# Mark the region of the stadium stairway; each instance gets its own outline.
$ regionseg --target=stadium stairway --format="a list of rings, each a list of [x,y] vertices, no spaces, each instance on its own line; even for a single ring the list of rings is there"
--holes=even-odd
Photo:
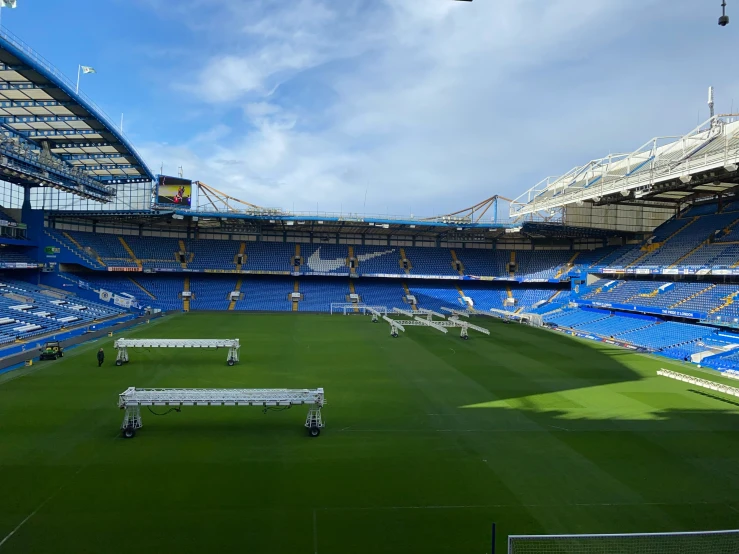
[[[234,288],[234,292],[239,292],[241,291],[241,287],[243,283],[243,278],[239,278],[237,281],[236,285]],[[237,300],[231,299],[229,304],[228,311],[234,311],[234,310],[236,306]]]
[[[660,289],[663,285],[661,282],[660,284],[653,289],[653,290],[648,293],[642,294],[636,296],[641,296],[645,297],[652,298],[656,296],[660,293]]]
[[[350,294],[356,294],[356,290],[355,287],[354,282],[350,277],[349,282],[349,288]],[[358,313],[359,312],[359,308],[355,305],[353,309],[354,313]],[[350,253],[351,251],[351,246],[350,248]]]
[[[563,266],[559,269],[555,275],[555,279],[559,279],[574,266],[576,260],[580,253],[579,251],[574,253],[572,257],[568,260],[567,264]]]
[[[464,266],[462,262],[458,258],[454,249],[450,249],[450,253],[452,258],[452,266],[454,270],[458,272],[460,276],[464,276]]]
[[[106,265],[97,253],[91,247],[89,250],[85,250],[70,234],[65,231],[61,234],[74,245],[79,251],[84,252],[91,252],[93,253],[98,264],[102,267],[107,267]]]
[[[659,244],[664,244],[671,240],[678,235],[690,227],[698,221],[699,217],[697,216],[692,216],[691,220],[668,236]]]
[[[303,265],[303,260],[301,256],[301,248],[300,244],[296,243],[294,253],[294,259],[298,259],[299,261],[298,265],[299,267]],[[295,284],[295,292],[298,292],[298,283],[296,279]],[[298,311],[295,302],[293,306],[293,311]],[[290,264],[293,269],[295,265],[294,261]]]
[[[190,297],[183,297],[183,309],[186,313],[190,311]],[[186,292],[190,291],[190,277],[186,276],[184,280],[184,286],[183,291]]]
[[[156,297],[148,290],[142,285],[133,278],[128,276],[126,277],[136,286],[153,300],[156,300]]]
[[[175,256],[178,261],[180,260],[180,255],[184,255],[186,260],[185,262],[181,262],[181,267],[184,269],[188,268],[187,267],[187,251],[186,246],[184,242],[184,240],[180,239],[179,242],[179,249],[180,249],[178,253],[175,253]]]
[[[650,244],[644,244],[641,248],[642,254],[632,261],[626,266],[627,268],[636,266],[643,260],[672,240],[687,229],[689,228],[699,220],[699,217],[695,216],[689,221],[681,226],[665,238],[664,240]],[[672,220],[667,223],[675,223],[679,224],[681,220]]]
[[[349,245],[348,248],[347,266],[348,266],[350,270],[350,274],[356,275],[357,271],[358,261],[355,255],[353,246]],[[355,263],[352,265],[352,261]],[[352,287],[353,290],[353,284]]]
[[[401,269],[404,270],[405,274],[409,274],[413,266],[412,265],[411,261],[407,258],[406,253],[404,248],[400,248],[399,251],[400,257],[398,262]],[[407,291],[407,286],[403,285],[406,289]],[[405,261],[405,266],[403,265]]]
[[[629,268],[639,264],[645,258],[661,247],[663,243],[653,243],[651,244],[647,244],[640,247],[641,254],[633,260],[626,265],[625,267]]]
[[[246,248],[246,243],[243,241],[241,241],[237,255],[234,258],[234,262],[237,271],[242,271],[242,264],[238,263],[240,258],[244,262],[244,256]]]
[[[729,306],[734,303],[734,299],[739,295],[739,289],[738,291],[733,292],[723,299],[724,300],[722,304],[708,311],[709,315],[717,312],[728,307]]]
[[[124,237],[119,235],[118,238],[121,244],[130,257],[133,262],[140,268],[142,267],[142,262],[138,259],[133,251],[125,240]]]
[[[297,300],[293,300],[292,303],[292,311],[295,312],[299,311],[299,301]],[[293,292],[297,292],[296,293],[300,292],[299,289],[299,283],[298,279],[295,279],[294,284]],[[296,245],[296,256],[299,256],[300,249],[300,245]]]
[[[406,295],[411,295],[411,292],[408,286],[407,282],[403,281],[402,284],[404,290]],[[413,311],[417,311],[419,307],[415,304],[411,304],[412,310]]]
[[[464,297],[466,296],[464,292],[459,284],[455,284],[455,287],[459,295],[462,300],[463,306],[464,304]]]
[[[705,293],[717,286],[715,283],[711,285],[706,287],[681,300],[673,305],[669,306],[670,309],[677,307]]]
[[[516,252],[512,250],[510,253],[509,264],[514,267],[515,267],[516,259]],[[509,277],[514,278],[515,276],[515,271],[510,271],[509,273]]]
[[[670,268],[675,268],[679,266],[683,261],[692,255],[697,251],[707,245],[711,243],[711,239],[707,239],[702,242],[677,259],[677,260],[668,266]]]
[[[70,247],[67,243],[58,236],[57,236],[56,232],[53,233],[47,230],[44,233],[57,243],[71,252],[85,262],[92,268],[99,268],[98,264],[87,256],[85,252],[75,247],[75,248]]]

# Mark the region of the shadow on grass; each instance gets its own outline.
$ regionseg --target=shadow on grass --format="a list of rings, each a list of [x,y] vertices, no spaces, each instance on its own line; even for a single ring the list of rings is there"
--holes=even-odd
[[[432,331],[414,333],[411,338],[428,351],[490,391],[497,400],[503,400],[641,380],[644,376],[631,367],[640,361],[640,355],[634,352],[600,343],[576,340],[569,335],[518,324],[506,324],[499,320],[487,318],[474,318],[474,324],[483,325],[490,330],[491,336],[470,333],[470,341],[458,341],[458,337],[449,335],[440,337]],[[659,363],[642,357],[645,362],[655,366]],[[450,349],[454,350],[454,355],[450,355]]]
[[[204,414],[197,414],[195,409],[182,418],[177,412],[160,417],[153,417],[149,414],[144,415],[143,427],[138,431],[137,436],[166,437],[179,438],[184,437],[214,440],[226,439],[241,440],[270,438],[275,439],[283,438],[292,440],[296,437],[310,438],[304,424],[305,418],[304,414],[267,414],[262,418],[255,417],[254,414],[247,414],[245,410],[241,410],[241,418],[238,408],[229,414],[225,413],[216,419]]]
[[[694,389],[688,389],[688,393],[689,392],[720,401],[729,404],[739,407],[739,402],[726,398],[713,394],[707,392]]]

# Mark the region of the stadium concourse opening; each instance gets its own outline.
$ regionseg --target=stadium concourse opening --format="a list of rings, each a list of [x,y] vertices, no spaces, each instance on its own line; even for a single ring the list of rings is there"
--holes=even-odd
[[[454,212],[424,217],[350,212],[300,212],[250,203],[177,170],[177,176],[152,171],[122,129],[68,78],[7,29],[0,28],[0,453],[0,554],[36,552],[214,552],[241,549],[275,552],[352,553],[569,552],[737,552],[739,379],[739,114],[715,113],[713,88],[709,89],[709,118],[679,136],[655,136],[628,153],[606,155],[539,182],[515,199],[494,195]],[[3,0],[0,9],[15,8],[15,0]],[[719,24],[728,25],[725,2]],[[96,70],[77,65],[83,76]]]

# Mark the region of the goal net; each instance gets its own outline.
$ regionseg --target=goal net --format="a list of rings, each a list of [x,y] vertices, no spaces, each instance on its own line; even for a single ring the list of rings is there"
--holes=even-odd
[[[676,533],[611,534],[601,535],[512,535],[508,537],[508,554],[734,554],[739,552],[739,530],[725,530],[723,531],[711,531]]]

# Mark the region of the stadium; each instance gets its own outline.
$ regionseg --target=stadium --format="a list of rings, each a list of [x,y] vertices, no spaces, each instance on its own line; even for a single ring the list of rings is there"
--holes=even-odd
[[[713,90],[709,91],[710,118],[679,136],[653,137],[635,150],[587,161],[556,177],[547,177],[515,199],[495,195],[447,214],[419,217],[364,214],[358,204],[345,213],[303,212],[258,206],[198,180],[155,172],[110,118],[71,81],[19,38],[0,29],[0,552],[224,551],[239,548],[280,552],[739,553],[736,453],[739,380],[739,115],[713,113]]]

